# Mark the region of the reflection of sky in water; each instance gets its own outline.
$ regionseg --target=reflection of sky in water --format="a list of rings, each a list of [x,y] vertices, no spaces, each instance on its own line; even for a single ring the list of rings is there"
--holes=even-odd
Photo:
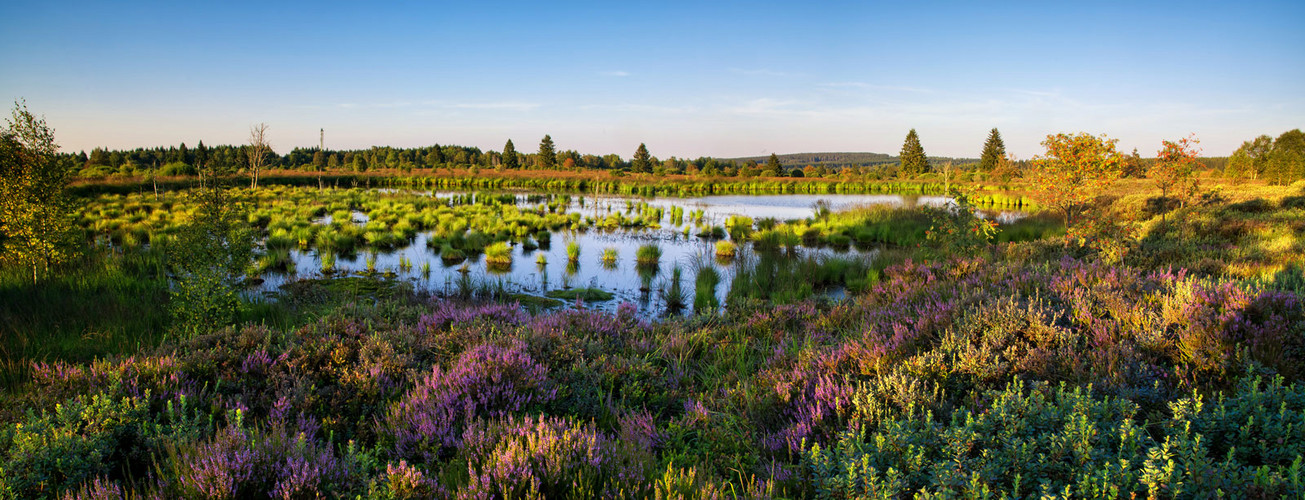
[[[686,310],[692,311],[695,273],[700,266],[715,266],[723,276],[716,294],[724,304],[735,263],[715,261],[713,241],[683,235],[681,228],[670,224],[670,206],[684,207],[686,224],[690,210],[704,209],[706,222],[720,225],[728,215],[743,215],[758,219],[768,217],[784,220],[810,217],[816,200],[826,200],[833,211],[878,204],[942,206],[949,200],[934,196],[907,197],[895,195],[736,195],[689,198],[638,198],[586,194],[584,208],[579,207],[580,196],[572,195],[571,211],[599,217],[616,212],[627,213],[627,203],[647,202],[650,206],[666,208],[662,229],[603,231],[597,229],[578,234],[555,232],[549,247],[526,252],[519,243],[512,246],[513,263],[505,270],[488,270],[483,255],[475,255],[463,263],[445,266],[436,249],[427,248],[427,235],[421,232],[409,247],[374,254],[360,250],[357,255],[336,257],[335,275],[366,272],[368,256],[374,257],[377,272],[390,272],[422,289],[438,292],[456,292],[463,268],[474,282],[502,283],[510,291],[538,295],[553,289],[596,287],[616,294],[615,300],[586,305],[611,310],[623,302],[635,303],[642,314],[651,317],[663,314],[665,307],[660,291],[666,288],[675,264],[682,268],[681,286],[686,296]],[[292,279],[321,277],[321,261],[316,251],[291,251],[297,270],[293,276],[265,274],[262,290],[271,292]],[[634,257],[638,246],[654,242],[662,248],[660,266],[640,273]],[[577,267],[568,272],[566,245],[571,238],[580,243],[581,252]],[[873,253],[854,249],[842,251],[827,249],[802,249],[803,254],[837,254],[870,258]],[[619,258],[614,270],[602,266],[601,254],[607,247],[617,248]],[[365,214],[354,212],[354,223],[365,223]],[[547,261],[542,267],[535,262],[538,255],[543,255]],[[411,263],[411,269],[399,269],[404,258]],[[429,263],[429,275],[422,272],[423,263]],[[528,208],[523,194],[519,207]],[[445,197],[455,193],[440,192],[435,195]],[[329,214],[318,222],[330,223]]]

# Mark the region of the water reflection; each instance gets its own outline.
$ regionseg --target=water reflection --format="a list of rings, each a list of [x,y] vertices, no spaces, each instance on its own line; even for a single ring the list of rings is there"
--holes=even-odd
[[[510,263],[488,264],[483,253],[467,254],[465,259],[442,260],[438,248],[429,248],[427,234],[421,233],[407,246],[390,251],[328,256],[316,251],[291,250],[296,275],[265,274],[261,289],[270,292],[293,279],[376,272],[412,282],[417,288],[451,295],[481,286],[541,297],[549,291],[594,288],[615,294],[613,300],[587,303],[587,307],[613,310],[622,302],[635,303],[643,316],[651,317],[722,305],[742,259],[717,255],[715,239],[695,237],[691,213],[696,211],[705,225],[721,225],[730,215],[788,220],[810,217],[816,200],[824,200],[832,211],[870,205],[939,206],[949,203],[947,198],[934,196],[803,194],[794,195],[736,195],[689,198],[641,198],[601,195],[573,195],[567,212],[602,218],[617,212],[637,217],[640,202],[664,210],[660,228],[552,232],[550,238],[510,244]],[[845,255],[869,259],[874,253],[852,247],[841,248],[796,248],[789,258],[829,255]],[[661,249],[655,264],[637,265],[638,247],[651,244]],[[682,224],[674,224],[671,207],[683,207]],[[357,212],[351,214],[353,224],[367,224],[367,215]],[[1019,218],[1020,212],[992,212],[986,216]],[[518,193],[519,206],[532,206],[524,203],[536,193]],[[737,251],[751,255],[751,243],[742,243]],[[439,197],[464,196],[468,193],[435,193]],[[713,279],[719,283],[708,289],[704,283]],[[330,223],[330,214],[318,222]]]

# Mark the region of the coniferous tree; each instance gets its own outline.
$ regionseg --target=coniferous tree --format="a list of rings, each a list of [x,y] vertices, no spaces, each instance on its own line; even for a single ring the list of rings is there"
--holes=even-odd
[[[536,162],[539,168],[544,169],[552,169],[556,161],[554,144],[550,135],[545,135],[540,144]]]
[[[110,165],[109,153],[105,150],[97,147],[98,148],[93,148],[88,161],[89,165]]]
[[[515,169],[519,167],[517,156],[513,142],[509,139],[508,139],[502,151],[502,164],[505,169]]]
[[[1004,143],[997,128],[992,128],[983,149],[980,160],[979,167],[983,172],[990,172],[995,169],[1006,153]]]
[[[208,152],[201,139],[195,150],[194,157],[195,155],[195,165],[196,169],[202,169],[208,160]]]
[[[911,129],[908,133],[904,142],[900,155],[901,166],[899,173],[904,176],[913,176],[929,172],[930,168],[928,161],[915,129]]]
[[[766,171],[775,173],[771,175],[774,175],[782,172],[782,165],[777,155],[772,153],[767,161]]]
[[[651,172],[650,158],[651,158],[645,144],[641,143],[634,154],[634,155],[631,165],[633,172],[638,173]]]

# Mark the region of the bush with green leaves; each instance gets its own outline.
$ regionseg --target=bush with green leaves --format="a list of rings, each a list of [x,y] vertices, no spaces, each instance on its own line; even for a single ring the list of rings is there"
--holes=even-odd
[[[1156,426],[1149,425],[1131,401],[1096,395],[1089,389],[1012,381],[1004,390],[987,393],[975,408],[960,408],[948,415],[939,415],[912,406],[891,419],[857,424],[829,446],[814,444],[804,453],[804,464],[812,479],[810,492],[819,498],[896,498],[911,494],[978,496],[1057,495],[1063,497],[1182,497],[1219,491],[1253,493],[1252,497],[1301,496],[1305,490],[1305,388],[1285,385],[1280,377],[1266,384],[1258,379],[1244,379],[1236,392],[1207,405],[1198,394],[1172,403],[1173,416]]]
[[[26,498],[49,497],[97,478],[116,480],[145,476],[153,456],[161,454],[169,443],[200,437],[210,430],[210,422],[188,405],[184,397],[167,403],[165,411],[150,411],[150,396],[147,391],[143,397],[115,397],[104,392],[67,400],[52,410],[39,413],[29,413],[24,421],[0,428],[0,498]]]
[[[211,187],[193,191],[197,208],[191,222],[182,228],[166,250],[175,280],[172,291],[172,308],[176,321],[176,328],[185,335],[192,335],[232,323],[238,317],[240,306],[239,286],[253,255],[253,234],[246,224],[243,209],[227,190]]]

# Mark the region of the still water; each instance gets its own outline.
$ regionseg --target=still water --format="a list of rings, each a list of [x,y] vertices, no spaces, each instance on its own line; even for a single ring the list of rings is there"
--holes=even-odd
[[[587,303],[585,307],[612,310],[625,301],[637,305],[641,316],[658,317],[667,312],[663,291],[669,289],[673,267],[682,271],[680,284],[687,294],[685,312],[691,312],[696,271],[710,266],[719,271],[722,280],[715,293],[723,305],[732,277],[742,259],[717,259],[714,254],[714,241],[684,234],[683,227],[670,224],[670,207],[679,206],[687,212],[702,209],[706,225],[721,225],[731,214],[760,219],[769,217],[782,221],[810,217],[818,199],[834,211],[861,206],[880,205],[910,206],[918,204],[940,206],[950,202],[945,197],[882,195],[789,195],[736,195],[689,198],[640,198],[594,195],[585,196],[582,207],[576,195],[567,211],[599,217],[642,203],[667,210],[660,229],[561,231],[553,233],[550,243],[529,251],[517,242],[512,247],[512,263],[505,267],[486,266],[484,254],[469,255],[463,263],[447,265],[438,257],[438,249],[428,249],[426,234],[419,234],[409,246],[386,252],[359,251],[357,255],[336,257],[332,273],[321,272],[321,256],[315,251],[292,251],[296,272],[289,274],[264,274],[261,290],[269,295],[285,283],[293,280],[378,272],[412,283],[415,288],[438,293],[454,293],[468,283],[541,297],[549,291],[577,288],[598,288],[616,295],[613,300]],[[836,255],[865,259],[873,258],[875,250],[853,249],[798,248],[799,255]],[[662,253],[659,265],[653,268],[636,266],[635,253],[640,246],[651,243],[660,246]],[[569,264],[566,248],[569,241],[580,243],[579,261]],[[1021,216],[1019,212],[996,212],[984,214],[1004,221]],[[602,253],[612,247],[618,255],[614,265],[603,262]],[[518,207],[532,206],[525,200],[534,193],[518,194]],[[366,223],[366,215],[355,212],[353,223]],[[748,254],[750,243],[739,244],[741,253]],[[435,192],[437,198],[465,193]],[[571,301],[561,307],[575,307]]]

